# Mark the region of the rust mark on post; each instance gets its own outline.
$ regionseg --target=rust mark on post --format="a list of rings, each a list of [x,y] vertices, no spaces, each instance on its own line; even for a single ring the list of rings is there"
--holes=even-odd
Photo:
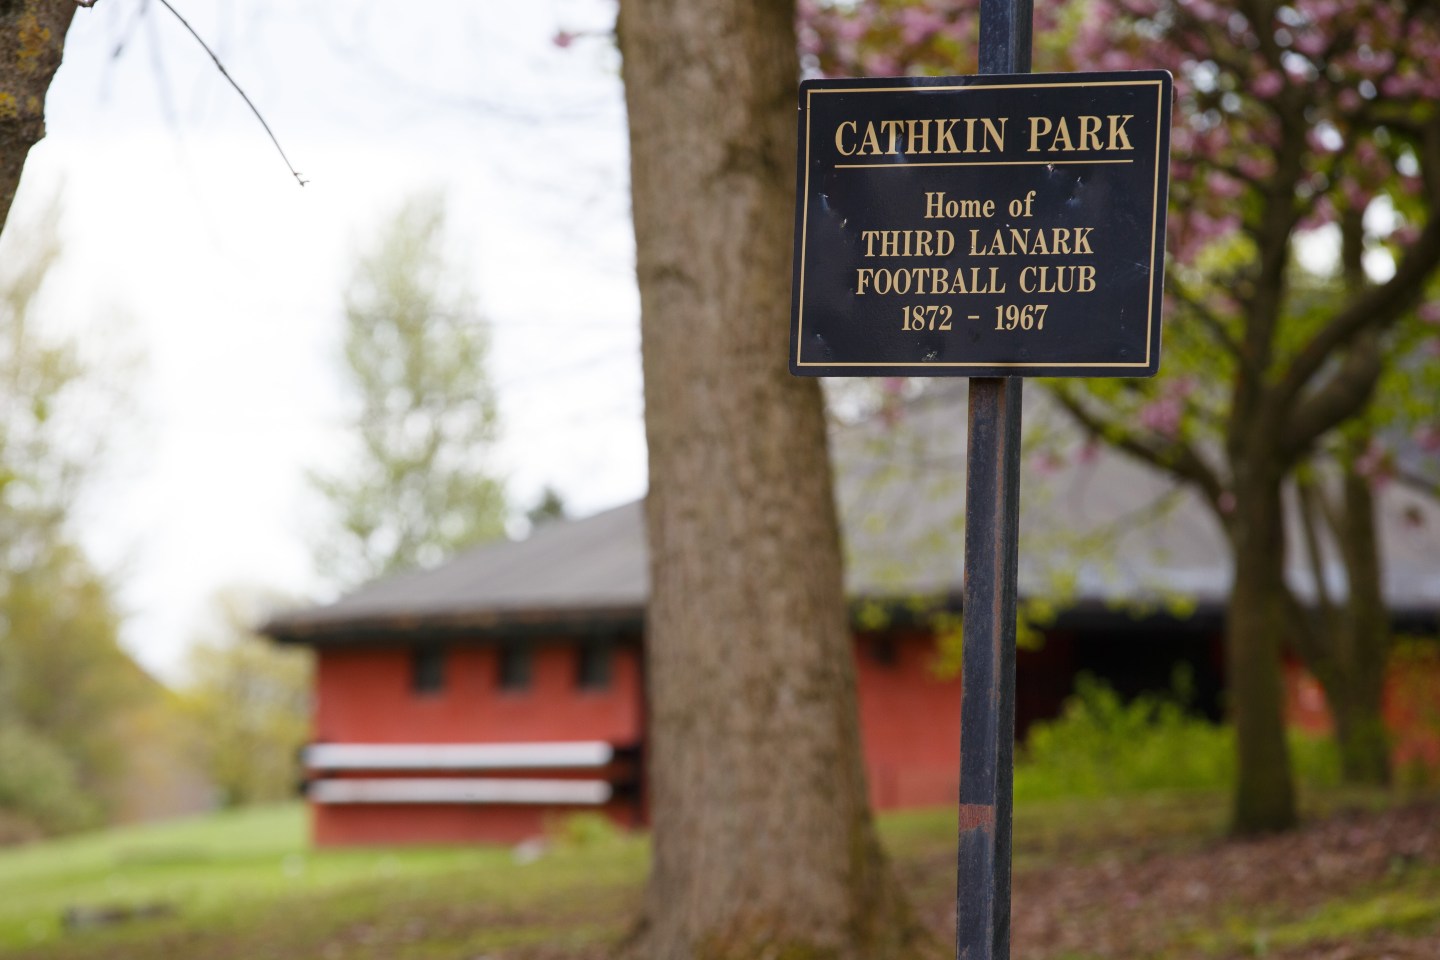
[[[961,803],[959,807],[959,830],[963,832],[979,829],[993,829],[995,822],[995,808],[990,805]]]

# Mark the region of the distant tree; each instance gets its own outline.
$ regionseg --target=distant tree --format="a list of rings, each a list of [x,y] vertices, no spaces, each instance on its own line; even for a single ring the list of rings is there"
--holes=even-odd
[[[11,0],[0,4],[0,231],[4,228],[29,149],[45,135],[44,105],[50,82],[61,61],[64,40],[77,6],[74,0]]]
[[[564,520],[567,515],[566,507],[563,498],[559,492],[552,487],[547,485],[534,505],[526,513],[527,518],[533,528],[558,520]]]
[[[154,695],[155,687],[118,645],[119,616],[109,584],[75,544],[70,530],[75,504],[113,422],[108,415],[120,406],[105,378],[82,362],[76,342],[47,331],[38,316],[39,299],[50,269],[59,254],[56,232],[57,211],[53,208],[20,231],[9,231],[0,245],[0,724],[12,728],[8,743],[20,757],[42,757],[37,740],[62,757],[94,809],[106,813],[116,799],[131,747],[118,732],[116,720]],[[49,774],[39,778],[53,784],[64,781],[56,764],[42,760]]]
[[[312,662],[307,650],[278,647],[253,631],[266,615],[284,604],[278,597],[261,591],[233,588],[217,593],[213,605],[218,622],[191,647],[182,694],[183,709],[190,720],[200,763],[228,807],[293,798],[301,774],[299,752],[309,736]]]
[[[410,199],[387,225],[378,241],[357,258],[345,296],[345,368],[359,403],[353,426],[359,447],[342,470],[315,476],[315,483],[335,512],[337,523],[316,545],[320,568],[344,585],[352,585],[399,569],[433,566],[455,550],[502,535],[506,506],[503,489],[494,472],[493,449],[498,430],[495,399],[486,368],[489,334],[461,269],[446,257],[444,203],[438,194]]]
[[[791,377],[785,363],[794,195],[796,51],[793,2],[765,0],[623,0],[618,25],[628,112],[650,484],[646,501],[651,587],[646,629],[649,794],[653,819],[652,867],[642,922],[629,951],[644,960],[748,960],[764,957],[888,960],[925,950],[924,940],[879,845],[868,803],[857,716],[853,642],[848,624],[823,404],[817,381]]]
[[[1297,636],[1296,601],[1285,581],[1285,491],[1298,470],[1323,452],[1332,431],[1368,410],[1386,368],[1409,357],[1425,299],[1440,261],[1440,81],[1431,67],[1440,37],[1440,12],[1430,5],[1391,0],[1374,3],[1221,4],[1175,0],[1093,0],[1046,13],[1058,41],[1041,39],[1037,62],[1058,69],[1168,68],[1176,81],[1170,207],[1166,375],[1152,382],[1103,381],[1059,383],[1055,393],[1088,432],[1191,486],[1210,507],[1229,543],[1235,574],[1227,615],[1228,706],[1238,734],[1234,824],[1241,831],[1279,829],[1295,823],[1296,809],[1283,723],[1280,651],[1289,639],[1325,684],[1342,733],[1375,728],[1374,659],[1384,660],[1385,641],[1364,627],[1357,646]],[[805,39],[815,67],[838,72],[963,71],[979,4],[920,0],[890,0],[881,4],[811,4]],[[1333,276],[1309,276],[1297,253],[1304,236],[1331,236],[1340,250]],[[1356,601],[1373,605],[1365,559],[1353,554]],[[1346,645],[1366,662],[1362,671],[1342,667]],[[1355,625],[1376,622],[1356,609]],[[1371,689],[1353,696],[1357,679]]]

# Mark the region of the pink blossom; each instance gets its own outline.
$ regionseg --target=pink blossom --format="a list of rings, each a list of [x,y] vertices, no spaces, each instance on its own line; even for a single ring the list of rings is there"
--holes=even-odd
[[[1356,181],[1352,180],[1345,183],[1343,189],[1344,198],[1347,206],[1352,210],[1362,211],[1367,209],[1374,196]]]
[[[1044,451],[1035,456],[1032,460],[1032,471],[1041,476],[1051,476],[1061,471],[1066,465],[1066,459],[1056,451]]]
[[[1379,442],[1372,440],[1364,452],[1354,463],[1354,471],[1368,481],[1372,488],[1380,489],[1393,478],[1393,464],[1391,455]]]
[[[1296,39],[1295,47],[1300,52],[1313,59],[1319,57],[1325,50],[1327,44],[1324,36],[1317,30],[1303,30]]]
[[[1168,381],[1167,394],[1179,400],[1187,399],[1194,391],[1196,384],[1195,378],[1188,375],[1183,375]]]
[[[1373,140],[1369,139],[1363,139],[1355,147],[1355,157],[1360,164],[1368,169],[1372,169],[1384,162],[1380,152]]]
[[[1421,304],[1417,311],[1417,315],[1422,322],[1431,325],[1440,325],[1440,301],[1435,301],[1431,300]]]
[[[914,45],[924,42],[947,25],[944,17],[927,9],[911,7],[901,11],[898,18],[901,38],[904,43]]]
[[[1302,1],[1299,5],[1300,10],[1312,21],[1328,21],[1338,16],[1344,8],[1344,4],[1339,0],[1310,0],[1306,2]]]
[[[1206,186],[1211,195],[1219,199],[1226,200],[1233,199],[1241,195],[1242,191],[1241,185],[1231,177],[1218,171],[1213,171],[1206,177]]]
[[[1268,177],[1273,171],[1273,158],[1268,155],[1246,154],[1237,159],[1237,165],[1243,174],[1255,180],[1262,180]]]
[[[1208,0],[1192,0],[1187,6],[1190,12],[1200,20],[1212,22],[1216,22],[1228,19],[1228,8],[1223,9]]]
[[[867,18],[855,16],[841,19],[836,25],[835,34],[840,41],[853,43],[857,42],[864,38],[871,26],[871,21]]]
[[[1395,98],[1401,98],[1413,92],[1415,85],[1412,78],[1407,75],[1390,74],[1381,81],[1380,90],[1386,97]]]
[[[552,37],[552,43],[557,47],[563,49],[569,48],[574,42],[576,38],[575,34],[571,32],[563,30],[558,30]]]
[[[1227,515],[1233,513],[1236,507],[1236,499],[1232,491],[1226,490],[1221,492],[1217,499],[1216,505],[1221,513]]]
[[[1434,454],[1440,453],[1440,424],[1428,424],[1417,428],[1414,434],[1415,441],[1420,448],[1427,453]]]
[[[1178,436],[1183,412],[1183,405],[1179,398],[1171,396],[1158,398],[1138,410],[1138,420],[1141,426],[1165,437],[1172,438]]]
[[[1310,211],[1298,222],[1297,229],[1301,232],[1311,232],[1325,227],[1336,221],[1335,209],[1328,195],[1319,198],[1313,205]]]
[[[1268,71],[1257,76],[1252,83],[1252,91],[1258,98],[1267,99],[1275,96],[1284,88],[1284,80],[1278,72]]]
[[[885,53],[873,53],[864,58],[864,69],[867,76],[877,77],[884,76],[894,76],[902,73],[899,61],[894,57]]]
[[[1412,223],[1403,223],[1390,232],[1387,239],[1392,243],[1402,248],[1411,246],[1419,239],[1420,229]]]
[[[1103,70],[1118,71],[1131,67],[1133,58],[1127,53],[1116,50],[1106,52],[1101,58],[1100,65]]]

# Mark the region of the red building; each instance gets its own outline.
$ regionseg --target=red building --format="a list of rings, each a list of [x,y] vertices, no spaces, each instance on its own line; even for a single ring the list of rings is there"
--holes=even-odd
[[[319,845],[518,840],[544,832],[549,821],[573,811],[600,810],[624,825],[643,823],[645,681],[641,655],[648,580],[642,506],[632,503],[585,519],[544,526],[528,539],[480,547],[437,568],[379,580],[332,604],[277,617],[264,630],[281,642],[310,645],[317,655],[314,739],[306,754],[314,839]],[[1164,479],[1115,456],[1074,453],[1031,464],[1022,494],[1022,595],[1055,594],[1057,574],[1066,578],[1065,609],[1045,626],[1043,643],[1019,653],[1016,733],[1056,712],[1080,672],[1097,673],[1125,694],[1168,687],[1176,663],[1189,665],[1201,708],[1218,717],[1221,689],[1220,639],[1229,575],[1220,536],[1200,507],[1175,495]],[[880,809],[949,804],[958,795],[959,679],[940,673],[933,612],[959,609],[958,518],[963,514],[963,431],[954,430],[961,398],[949,391],[907,406],[901,420],[873,421],[837,433],[835,444],[855,615],[859,705],[872,802]],[[1400,624],[1433,633],[1440,592],[1439,509],[1393,490],[1384,498],[1387,592]],[[915,467],[919,452],[940,467],[932,474]],[[1296,711],[1308,704],[1295,673]],[[1307,568],[1293,550],[1297,577]]]

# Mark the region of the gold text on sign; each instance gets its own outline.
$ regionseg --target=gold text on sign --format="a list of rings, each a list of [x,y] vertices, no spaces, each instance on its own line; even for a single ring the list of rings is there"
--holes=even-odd
[[[834,148],[843,157],[899,157],[1004,153],[1010,117],[967,117],[961,118],[890,119],[874,121],[843,120],[835,126]],[[1026,153],[1122,152],[1135,150],[1126,128],[1133,115],[1129,114],[1034,116],[1025,118]]]
[[[836,126],[835,147],[842,156],[872,156],[895,155],[962,154],[1000,152],[1004,150],[1007,117],[996,118],[915,119],[907,120],[894,119],[866,122],[862,129],[855,120],[844,121]]]

